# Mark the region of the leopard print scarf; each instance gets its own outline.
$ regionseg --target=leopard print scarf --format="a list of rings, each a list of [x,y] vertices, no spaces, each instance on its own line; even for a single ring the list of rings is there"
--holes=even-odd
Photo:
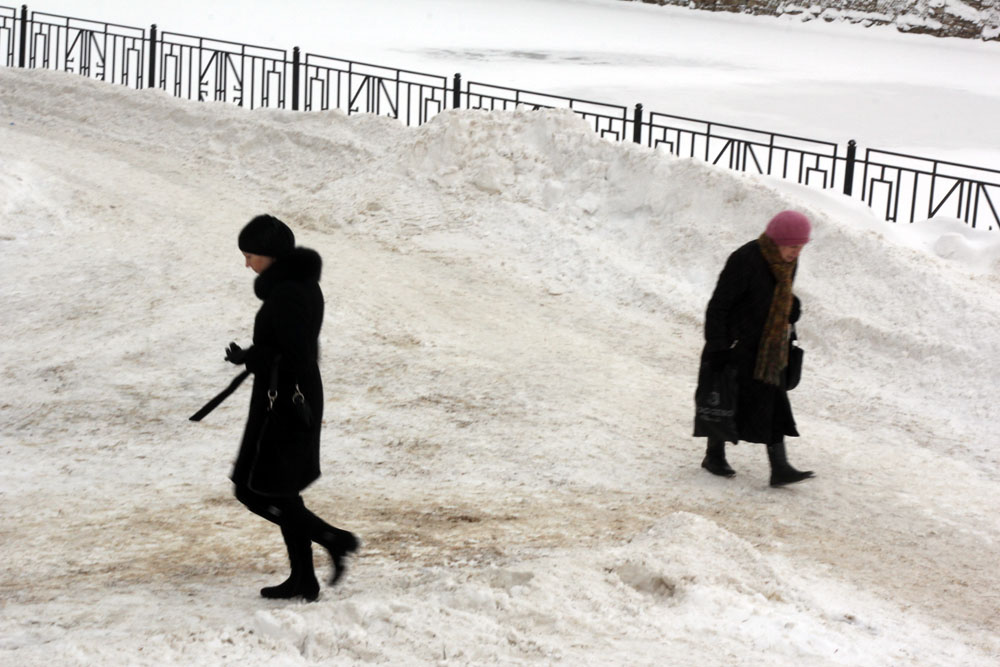
[[[789,317],[793,301],[792,284],[797,262],[786,262],[782,259],[777,245],[767,234],[762,234],[758,240],[759,247],[777,282],[758,350],[753,379],[775,386],[781,386],[782,376],[788,362],[789,334]]]

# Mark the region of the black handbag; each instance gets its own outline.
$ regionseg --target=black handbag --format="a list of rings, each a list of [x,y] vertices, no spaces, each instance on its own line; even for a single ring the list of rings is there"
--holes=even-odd
[[[274,359],[270,372],[268,392],[267,420],[277,423],[293,431],[308,431],[312,425],[312,412],[298,384],[294,384],[294,390],[286,403],[279,402],[278,383],[279,368],[281,357],[280,353]]]
[[[278,394],[278,379],[280,359],[279,354],[272,364],[267,395],[266,413],[258,435],[256,456],[249,474],[248,486],[257,493],[264,495],[288,495],[298,491],[298,481],[305,469],[310,450],[309,443],[313,425],[313,413],[297,383],[289,396]]]
[[[791,390],[799,385],[801,378],[804,350],[798,346],[794,338],[789,342],[788,364],[786,370],[786,390]]]

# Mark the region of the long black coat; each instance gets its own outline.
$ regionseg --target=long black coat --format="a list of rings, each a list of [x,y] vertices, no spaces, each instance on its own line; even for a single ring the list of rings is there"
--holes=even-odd
[[[705,346],[702,354],[699,384],[703,383],[709,369],[706,359],[714,352],[732,347],[733,361],[737,367],[738,397],[736,420],[740,440],[767,444],[781,441],[784,436],[798,436],[786,389],[763,383],[753,378],[759,346],[776,286],[776,280],[761,251],[755,239],[730,254],[707,307],[705,322]],[[801,304],[796,296],[790,315],[790,323],[798,320]],[[695,437],[709,435],[698,430],[696,423]]]
[[[319,477],[320,430],[323,410],[323,387],[318,365],[318,338],[324,315],[324,298],[318,282],[322,266],[321,256],[313,250],[301,247],[275,262],[257,277],[254,284],[255,293],[263,302],[255,318],[253,345],[247,350],[246,367],[255,375],[248,417],[241,445],[231,477],[236,484],[266,495],[295,495]],[[276,410],[285,418],[291,409],[290,399],[297,383],[312,413],[312,419],[307,429],[269,429],[262,430],[268,404],[268,391],[273,361],[279,355]]]

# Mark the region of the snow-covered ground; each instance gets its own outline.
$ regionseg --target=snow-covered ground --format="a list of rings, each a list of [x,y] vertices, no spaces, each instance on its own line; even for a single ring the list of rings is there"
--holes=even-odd
[[[665,4],[711,11],[732,11],[741,13],[785,16],[801,21],[847,22],[864,26],[892,25],[901,32],[990,40],[1000,37],[1000,9],[993,0],[882,0],[876,3],[869,0],[823,0],[809,4],[800,4],[783,0],[753,0],[749,2],[720,4],[715,0],[627,0],[632,2],[646,1],[652,4]]]
[[[642,102],[646,110],[839,143],[854,139],[862,146],[1000,169],[1000,50],[996,43],[898,33],[894,27],[865,28],[851,24],[802,23],[796,18],[755,17],[607,0],[502,0],[247,0],[234,12],[231,0],[174,0],[168,4],[128,0],[38,0],[29,4],[32,10],[145,27],[157,22],[159,30],[198,35],[285,49],[300,46],[304,51],[446,76],[459,72],[467,80],[630,106]]]
[[[1000,658],[998,559],[1000,340],[1000,236],[941,219],[898,228],[879,221],[856,201],[601,140],[569,112],[446,112],[417,130],[384,118],[264,111],[186,102],[57,73],[0,69],[0,365],[6,394],[0,400],[0,663],[15,665],[356,664],[995,665]],[[245,387],[199,425],[186,418],[233,377],[222,351],[229,340],[248,341],[257,303],[234,238],[245,220],[265,210],[278,215],[323,256],[328,312],[322,339],[327,398],[322,478],[305,493],[309,504],[365,541],[344,582],[311,604],[262,601],[256,589],[284,578],[286,565],[279,533],[232,500],[227,475],[241,431],[249,391]],[[807,372],[792,398],[803,437],[789,442],[792,461],[818,478],[782,491],[768,489],[766,457],[758,444],[730,448],[735,479],[714,478],[699,468],[702,443],[689,436],[704,305],[727,253],[759,233],[770,214],[790,206],[808,212],[817,227],[798,276]]]

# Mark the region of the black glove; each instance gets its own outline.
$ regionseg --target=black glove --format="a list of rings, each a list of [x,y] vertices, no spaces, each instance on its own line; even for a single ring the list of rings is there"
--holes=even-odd
[[[241,365],[245,363],[247,355],[247,351],[243,349],[234,342],[231,342],[226,351],[225,360],[237,365]]]
[[[715,372],[721,372],[727,366],[732,364],[735,360],[732,348],[720,348],[722,349],[706,350],[705,355],[705,360],[711,370]]]

